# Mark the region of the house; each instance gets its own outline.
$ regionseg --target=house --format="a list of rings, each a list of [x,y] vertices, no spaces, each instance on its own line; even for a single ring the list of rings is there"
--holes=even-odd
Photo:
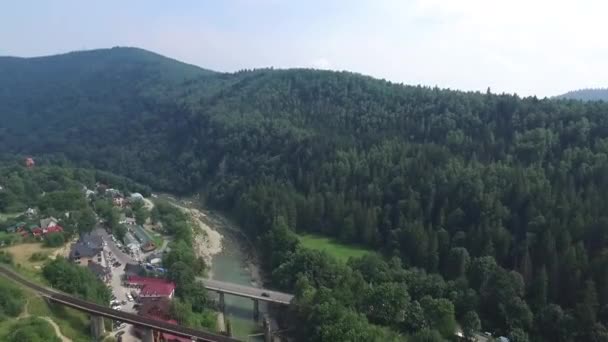
[[[108,283],[111,279],[111,273],[109,269],[91,260],[89,260],[87,266],[88,269],[97,276],[97,278],[106,283]]]
[[[142,201],[144,200],[144,196],[142,194],[138,193],[132,193],[129,198],[130,201],[133,202],[138,201]]]
[[[94,261],[96,257],[99,257],[101,252],[103,249],[103,241],[100,236],[89,234],[85,234],[74,244],[72,245],[69,256],[70,260],[80,263],[83,267],[88,265],[89,261],[93,260]]]
[[[41,219],[40,222],[40,228],[44,229],[42,230],[49,228],[49,227],[53,227],[58,225],[58,221],[57,219],[53,217],[48,217],[50,218]]]
[[[105,194],[110,197],[114,198],[115,197],[123,197],[122,193],[119,190],[111,188],[107,188],[106,190],[105,188]]]
[[[122,208],[125,204],[125,199],[123,197],[119,196],[112,198],[112,202],[114,206],[120,207]]]
[[[173,282],[158,278],[154,278],[135,276],[131,276],[127,278],[126,283],[128,286],[137,287],[141,289],[139,294],[139,298],[158,298],[160,297],[169,298],[169,299],[173,297],[175,290],[175,285]]]
[[[127,263],[124,268],[125,276],[125,277],[136,276],[141,276],[145,274],[146,272],[144,268],[144,267],[139,264]]]
[[[58,225],[53,225],[55,226],[48,227],[45,231],[43,228],[43,234],[47,234],[54,233],[63,232],[63,228],[62,227]]]
[[[126,218],[120,221],[119,223],[129,225],[135,225],[136,223],[136,222],[135,218],[130,217],[126,217]]]
[[[25,159],[25,166],[28,168],[33,168],[35,166],[35,162],[33,158],[29,157]]]
[[[37,214],[37,210],[32,208],[28,208],[25,213],[26,216],[30,218],[36,215]]]

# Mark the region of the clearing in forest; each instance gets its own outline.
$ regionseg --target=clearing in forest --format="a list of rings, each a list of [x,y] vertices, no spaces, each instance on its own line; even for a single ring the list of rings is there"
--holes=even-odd
[[[372,253],[372,251],[363,247],[345,244],[323,236],[311,234],[304,234],[298,236],[303,247],[312,249],[325,251],[342,262],[346,262],[350,257],[357,258]]]

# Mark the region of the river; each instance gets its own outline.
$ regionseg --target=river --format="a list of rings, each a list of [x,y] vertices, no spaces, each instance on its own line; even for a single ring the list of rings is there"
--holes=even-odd
[[[208,225],[219,232],[222,236],[222,252],[213,256],[210,275],[211,279],[230,282],[243,285],[261,287],[261,280],[252,245],[241,231],[218,213],[212,212],[205,212],[207,215]],[[230,320],[233,336],[245,339],[248,335],[261,333],[261,327],[253,318],[253,300],[234,296],[226,295],[225,300],[226,307],[225,316]],[[265,302],[259,302],[260,318],[269,311]]]
[[[205,210],[194,201],[183,200],[179,201],[171,196],[163,196],[164,198],[177,205],[198,211],[203,214],[198,216],[207,226],[221,234],[221,252],[210,256],[211,267],[207,275],[212,279],[234,283],[242,285],[261,287],[262,282],[253,245],[239,227],[217,212]],[[225,295],[225,318],[230,321],[233,336],[248,341],[264,341],[261,336],[251,337],[262,333],[261,322],[255,322],[253,315],[253,300],[229,295]],[[269,311],[266,303],[259,302],[260,318]],[[217,294],[210,292],[210,296],[217,300]]]

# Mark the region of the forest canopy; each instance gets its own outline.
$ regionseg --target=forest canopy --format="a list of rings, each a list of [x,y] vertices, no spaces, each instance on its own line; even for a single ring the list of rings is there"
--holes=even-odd
[[[344,326],[356,327],[362,336],[381,336],[377,325],[422,341],[452,334],[457,321],[466,333],[482,329],[520,341],[528,339],[552,341],[601,340],[608,336],[608,202],[602,198],[608,191],[608,103],[520,97],[514,95],[456,91],[396,84],[346,72],[265,69],[225,74],[200,70],[136,49],[111,49],[31,60],[0,60],[0,68],[19,76],[0,79],[0,111],[0,139],[0,153],[6,159],[32,155],[50,163],[69,163],[111,171],[171,193],[200,193],[207,205],[231,212],[251,236],[276,249],[262,256],[276,286],[298,292],[297,317],[320,329],[297,331],[303,339],[335,338]],[[384,258],[364,257],[342,265],[321,252],[311,252],[300,246],[293,232],[315,232],[346,243],[356,243],[380,251]],[[407,308],[373,306],[386,293]]]

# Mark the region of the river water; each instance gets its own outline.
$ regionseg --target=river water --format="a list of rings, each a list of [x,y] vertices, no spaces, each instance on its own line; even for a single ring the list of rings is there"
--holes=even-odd
[[[222,243],[223,251],[213,257],[210,275],[211,279],[230,282],[242,285],[261,287],[261,282],[253,251],[253,247],[244,234],[234,225],[219,214],[214,212],[206,212],[208,221],[208,225],[219,232],[223,236]],[[225,295],[225,317],[230,321],[233,336],[247,340],[249,335],[254,335],[262,332],[260,322],[255,322],[253,314],[253,301],[247,298]],[[265,302],[259,302],[260,318],[269,311]],[[249,340],[262,341],[262,338],[250,338]]]
[[[249,286],[261,287],[262,283],[253,245],[239,227],[217,212],[207,210],[198,205],[196,200],[178,200],[172,196],[164,194],[163,198],[178,205],[197,209],[205,214],[204,221],[208,226],[222,235],[222,251],[212,257],[210,270],[208,274],[211,279]],[[246,341],[263,341],[263,337],[259,336],[262,332],[261,321],[256,322],[253,313],[253,301],[249,299],[225,294],[225,318],[230,321],[233,336]],[[268,312],[268,305],[264,302],[259,302],[260,319]],[[218,301],[218,295],[210,291],[210,297]]]

